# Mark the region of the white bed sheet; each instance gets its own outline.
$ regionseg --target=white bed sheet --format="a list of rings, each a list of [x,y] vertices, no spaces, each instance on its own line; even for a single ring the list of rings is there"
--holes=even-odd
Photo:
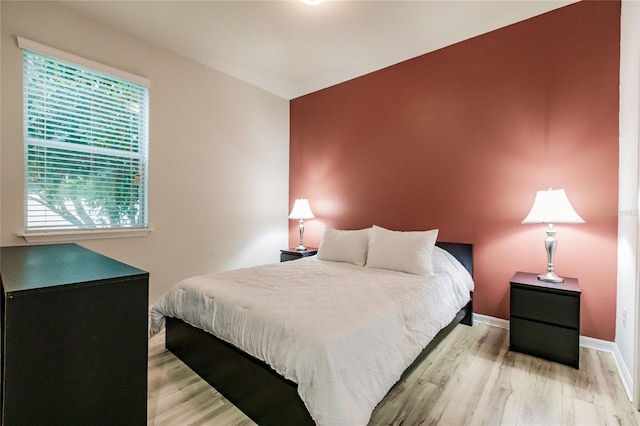
[[[165,316],[173,317],[211,333],[269,364],[277,373],[298,384],[298,392],[317,425],[367,425],[374,408],[438,331],[451,322],[456,314],[469,300],[469,291],[473,289],[473,282],[467,271],[445,251],[438,249],[434,254],[434,276],[418,276],[400,272],[357,266],[347,263],[318,260],[314,257],[190,278],[179,282],[151,308],[151,335],[163,329]]]

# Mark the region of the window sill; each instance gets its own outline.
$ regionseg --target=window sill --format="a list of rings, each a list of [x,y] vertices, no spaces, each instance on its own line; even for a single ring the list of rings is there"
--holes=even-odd
[[[115,238],[142,237],[146,237],[152,232],[152,228],[136,229],[108,229],[86,230],[45,231],[37,232],[29,232],[18,235],[23,238],[29,243],[62,242],[70,242],[88,240]]]

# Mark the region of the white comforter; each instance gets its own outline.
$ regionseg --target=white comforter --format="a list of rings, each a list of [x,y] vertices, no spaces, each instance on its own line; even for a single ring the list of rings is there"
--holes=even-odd
[[[474,283],[465,269],[446,252],[438,248],[434,253],[434,275],[425,277],[405,273],[309,258],[190,278],[179,283],[161,298],[151,309],[151,333],[155,334],[163,328],[165,316],[174,317],[213,334],[267,363],[280,374],[298,384],[298,392],[317,425],[367,425],[374,408],[438,331],[452,321],[455,315],[468,301]]]

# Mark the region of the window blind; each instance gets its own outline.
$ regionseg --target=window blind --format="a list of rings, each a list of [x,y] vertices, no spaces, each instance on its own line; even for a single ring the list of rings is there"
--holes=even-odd
[[[148,86],[23,48],[24,130],[25,170],[25,231],[120,228],[147,228],[148,112],[149,93]]]

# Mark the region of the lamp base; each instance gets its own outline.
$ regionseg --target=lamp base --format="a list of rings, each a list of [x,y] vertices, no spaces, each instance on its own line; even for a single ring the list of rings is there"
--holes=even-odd
[[[306,251],[307,248],[305,246],[301,245],[300,245],[295,248],[295,251]]]
[[[553,272],[547,272],[546,274],[542,275],[538,275],[538,279],[542,281],[556,283],[560,283],[564,282],[564,278],[558,276]]]

